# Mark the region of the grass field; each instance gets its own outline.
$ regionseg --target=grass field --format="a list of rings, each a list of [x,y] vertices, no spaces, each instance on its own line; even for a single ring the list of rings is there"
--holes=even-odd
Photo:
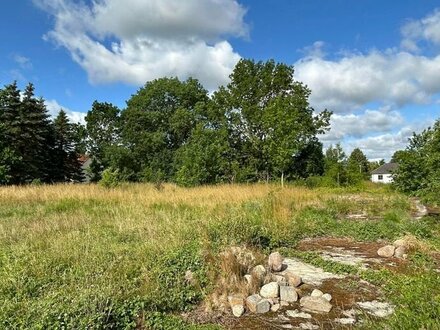
[[[410,217],[413,211],[409,199],[385,187],[366,184],[363,188],[316,189],[288,186],[283,189],[275,185],[227,185],[186,189],[167,184],[160,189],[144,184],[131,184],[109,189],[94,185],[71,185],[8,187],[0,188],[0,329],[107,329],[152,328],[156,329],[217,328],[217,325],[197,325],[185,323],[178,315],[200,303],[217,288],[219,253],[229,246],[244,245],[267,255],[271,250],[278,249],[336,272],[350,272],[381,287],[385,295],[397,307],[394,315],[386,320],[365,322],[364,328],[421,329],[440,329],[440,275],[436,270],[436,253],[440,248],[440,220],[428,217],[415,221]],[[404,273],[394,273],[386,269],[365,271],[351,267],[342,268],[308,253],[298,253],[295,248],[301,239],[309,237],[349,237],[359,241],[393,240],[407,235],[417,242],[417,248],[409,254],[409,266]],[[369,220],[349,220],[346,215],[363,211]],[[193,270],[197,285],[190,285],[184,278],[186,270]]]

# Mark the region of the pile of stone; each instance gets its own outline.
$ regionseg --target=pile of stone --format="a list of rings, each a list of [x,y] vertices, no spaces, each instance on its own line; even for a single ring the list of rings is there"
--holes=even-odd
[[[406,241],[402,239],[398,239],[391,245],[387,245],[380,248],[379,248],[377,252],[378,256],[386,258],[397,257],[395,258],[406,259],[407,255],[408,245]]]
[[[298,301],[299,297],[297,289],[302,283],[301,277],[290,271],[283,271],[283,258],[280,253],[274,252],[269,256],[267,268],[262,265],[258,265],[252,268],[249,274],[244,276],[249,286],[257,284],[257,293],[251,295],[247,297],[238,294],[229,296],[228,301],[234,316],[239,317],[247,310],[252,313],[266,313],[270,311],[276,312],[281,308],[289,305]],[[319,290],[315,289],[310,296],[302,296],[299,303],[303,311],[317,313],[328,313],[332,308],[331,302],[332,298],[330,294],[325,294]],[[301,316],[303,312],[296,311]]]

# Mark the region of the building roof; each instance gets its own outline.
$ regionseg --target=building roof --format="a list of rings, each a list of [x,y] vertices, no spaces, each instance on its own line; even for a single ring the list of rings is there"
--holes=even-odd
[[[372,170],[372,174],[390,174],[397,169],[398,165],[398,163],[386,163],[381,166],[373,171]]]

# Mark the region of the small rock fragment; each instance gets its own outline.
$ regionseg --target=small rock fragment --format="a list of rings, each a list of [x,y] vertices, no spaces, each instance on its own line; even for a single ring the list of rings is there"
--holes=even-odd
[[[384,302],[380,302],[376,300],[372,301],[362,302],[357,303],[359,307],[365,310],[368,314],[373,315],[379,317],[387,317],[394,313],[394,307],[388,303]]]
[[[273,312],[277,312],[280,308],[280,304],[274,304],[273,306],[272,304],[271,311]]]
[[[399,239],[395,241],[394,240],[393,245],[397,248],[403,246],[403,247],[407,247],[408,243],[403,239]]]
[[[258,265],[254,267],[253,267],[251,272],[251,276],[252,275],[261,280],[265,277],[266,273],[266,270],[264,266],[262,265]]]
[[[400,246],[396,248],[394,252],[394,256],[397,258],[404,258],[402,257],[406,254],[406,250],[405,246]]]
[[[289,306],[289,303],[285,301],[282,301],[281,299],[280,304],[283,308],[284,307]]]
[[[246,301],[246,305],[247,307],[250,311],[255,313],[257,309],[257,305],[262,299],[260,295],[259,294],[255,294],[248,297],[247,297]]]
[[[235,317],[239,317],[243,315],[245,310],[243,305],[234,305],[232,308],[232,312]]]
[[[381,257],[389,258],[393,256],[395,251],[395,247],[392,245],[387,245],[383,247],[378,249],[377,254]]]
[[[273,278],[275,282],[276,281],[280,286],[283,286],[288,285],[287,279],[283,276],[279,275],[275,275]]]
[[[289,317],[294,318],[298,318],[311,319],[312,317],[312,315],[304,312],[301,312],[296,309],[294,310],[290,310],[286,311],[286,315]]]
[[[338,318],[334,320],[336,321],[335,322],[339,323],[343,325],[354,325],[356,322],[357,321],[353,318]]]
[[[323,298],[330,302],[332,300],[332,296],[330,294],[326,293],[327,294],[323,294],[322,297]]]
[[[228,296],[228,301],[231,308],[234,316],[239,317],[244,314],[244,300],[243,296],[239,295],[231,295],[233,296]]]
[[[271,307],[269,300],[265,299],[263,299],[259,301],[256,306],[256,313],[260,313],[260,314],[269,312],[269,311]]]
[[[185,273],[184,278],[186,282],[192,285],[195,285],[195,279],[194,274],[191,270],[187,270]]]
[[[279,286],[277,282],[271,282],[261,287],[260,291],[260,295],[265,298],[275,298],[279,296]]]
[[[317,325],[315,325],[309,322],[305,323],[301,323],[299,326],[300,329],[308,330],[312,330],[319,329],[319,326]]]
[[[314,289],[311,294],[311,297],[319,297],[323,296],[323,292],[322,291],[318,289]]]
[[[283,301],[290,302],[288,303],[295,302],[298,300],[298,295],[294,287],[288,286],[281,286],[280,289],[280,299]]]
[[[275,272],[278,272],[282,270],[283,260],[283,258],[279,252],[274,252],[269,255],[268,263],[270,269]]]
[[[244,278],[246,282],[248,285],[251,284],[252,278],[253,277],[249,274],[245,274],[247,275],[244,275]]]
[[[321,297],[316,297],[309,296],[301,298],[300,303],[301,307],[303,307],[305,311],[320,313],[328,313],[332,309],[332,305],[325,299]]]

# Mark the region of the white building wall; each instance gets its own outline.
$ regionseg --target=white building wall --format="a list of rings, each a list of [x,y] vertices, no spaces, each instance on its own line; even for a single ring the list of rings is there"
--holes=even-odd
[[[371,177],[371,181],[374,182],[379,183],[383,183],[388,184],[393,182],[392,174],[373,174]]]

